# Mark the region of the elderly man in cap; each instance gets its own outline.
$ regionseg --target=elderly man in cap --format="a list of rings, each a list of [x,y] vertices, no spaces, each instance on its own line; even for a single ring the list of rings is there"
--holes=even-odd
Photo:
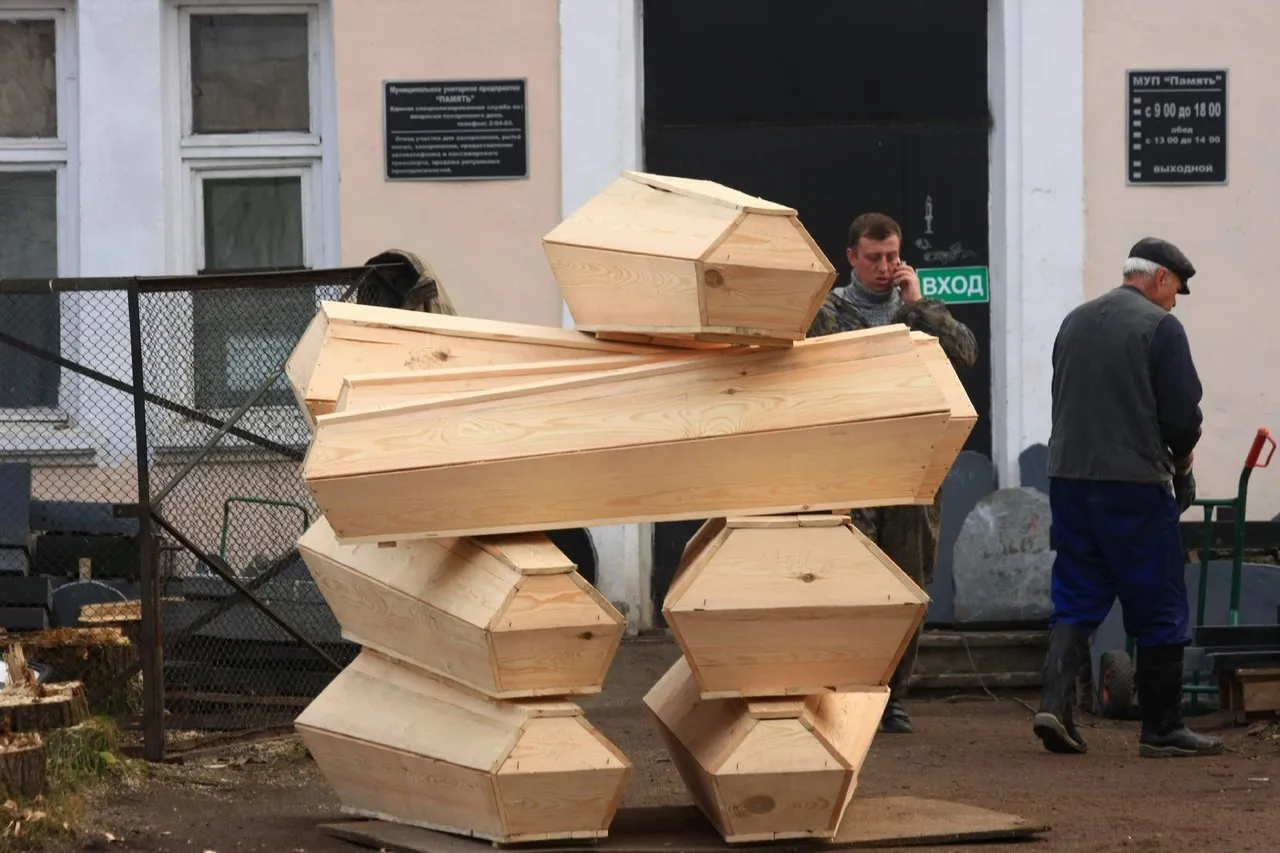
[[[1199,735],[1186,727],[1181,717],[1184,646],[1189,643],[1189,613],[1179,519],[1194,499],[1193,451],[1201,435],[1201,387],[1183,326],[1171,312],[1196,271],[1185,255],[1168,241],[1147,237],[1133,246],[1123,267],[1123,284],[1069,312],[1053,346],[1052,428],[1049,446],[1051,537],[1057,554],[1052,571],[1053,613],[1042,700],[1032,728],[1050,752],[1084,753],[1088,746],[1071,719],[1075,677],[1089,658],[1089,638],[1119,597],[1126,631],[1137,644],[1137,687],[1143,715],[1138,754],[1148,757],[1210,755],[1222,752],[1221,739]]]

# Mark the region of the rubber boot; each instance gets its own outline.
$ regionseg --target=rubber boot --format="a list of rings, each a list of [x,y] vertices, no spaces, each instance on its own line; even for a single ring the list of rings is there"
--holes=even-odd
[[[1088,658],[1088,634],[1076,625],[1058,621],[1050,632],[1050,646],[1044,666],[1041,705],[1034,719],[1033,730],[1048,751],[1059,753],[1085,753],[1088,748],[1088,743],[1075,727],[1073,716],[1074,697],[1077,674]]]
[[[914,729],[908,713],[899,699],[891,698],[885,707],[880,725],[880,731],[887,733],[913,733]]]
[[[1184,724],[1181,714],[1184,648],[1180,646],[1158,646],[1139,649],[1137,661],[1137,685],[1142,714],[1142,728],[1139,741],[1139,754],[1144,757],[1181,757],[1222,754],[1223,746],[1220,738],[1195,733]]]

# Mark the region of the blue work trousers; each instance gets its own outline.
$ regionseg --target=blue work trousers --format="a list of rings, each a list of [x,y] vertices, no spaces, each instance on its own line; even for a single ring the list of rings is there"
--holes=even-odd
[[[1189,644],[1189,605],[1185,581],[1185,554],[1179,523],[1179,511],[1170,487],[1157,484],[1088,481],[1052,478],[1050,484],[1053,547],[1057,550],[1052,572],[1053,623],[1060,621],[1079,625],[1090,633],[1105,619],[1118,596],[1126,632],[1141,647]]]

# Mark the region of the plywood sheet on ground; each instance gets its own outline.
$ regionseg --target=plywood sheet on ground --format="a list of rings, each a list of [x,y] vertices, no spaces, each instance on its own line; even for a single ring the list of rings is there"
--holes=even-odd
[[[538,846],[539,853],[576,853],[580,851],[615,851],[619,853],[658,853],[738,850],[763,847],[775,853],[833,848],[866,849],[1028,839],[1050,830],[1047,824],[1015,815],[948,801],[910,797],[855,798],[835,839],[728,846],[695,806],[635,808],[619,810],[607,838]],[[487,842],[381,821],[348,821],[320,825],[321,833],[367,847],[395,853],[467,853],[492,848]]]

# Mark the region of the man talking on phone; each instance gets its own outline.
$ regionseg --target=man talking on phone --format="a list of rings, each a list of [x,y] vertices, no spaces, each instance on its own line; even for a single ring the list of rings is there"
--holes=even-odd
[[[849,282],[831,290],[807,334],[812,337],[900,323],[938,338],[942,348],[957,370],[973,366],[978,356],[977,343],[971,330],[953,317],[943,301],[923,298],[916,271],[900,259],[902,229],[891,217],[878,213],[866,213],[856,218],[849,228],[846,254],[852,269]],[[923,589],[933,581],[938,551],[941,489],[929,506],[895,506],[852,510],[853,523]],[[916,661],[921,625],[908,646],[889,684],[891,695],[879,727],[883,732],[908,733],[914,730],[902,702]]]

